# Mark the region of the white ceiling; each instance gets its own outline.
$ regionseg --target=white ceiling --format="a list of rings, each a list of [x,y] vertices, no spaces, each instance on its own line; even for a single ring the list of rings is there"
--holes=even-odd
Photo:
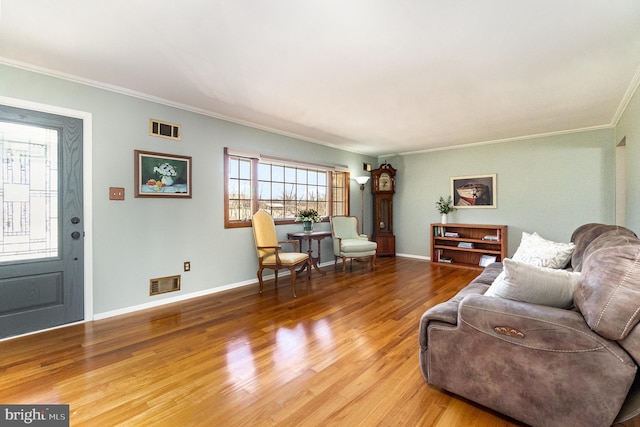
[[[218,117],[356,152],[378,156],[614,125],[640,80],[640,0],[247,0],[120,0],[98,1],[76,0],[0,0],[0,58],[3,62],[133,93]]]

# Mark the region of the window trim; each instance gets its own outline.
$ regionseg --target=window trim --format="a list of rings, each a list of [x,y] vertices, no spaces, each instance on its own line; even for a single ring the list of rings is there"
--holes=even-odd
[[[335,173],[344,173],[344,184],[343,188],[344,194],[344,211],[341,215],[350,215],[350,173],[347,168],[336,166],[334,167],[302,161],[298,161],[274,157],[266,157],[262,156],[258,153],[236,150],[226,147],[224,147],[224,228],[238,228],[251,227],[252,225],[250,218],[239,220],[231,220],[229,216],[230,201],[229,196],[229,160],[231,157],[236,158],[243,158],[251,161],[251,199],[250,203],[252,215],[257,212],[258,200],[258,164],[262,160],[276,164],[315,169],[322,171],[326,171],[329,175],[327,181],[327,202],[329,215],[322,217],[322,222],[329,222],[329,218],[334,215],[334,202],[333,198],[334,190],[333,182]],[[273,218],[276,225],[285,224],[292,224],[296,221],[290,218],[282,219]]]

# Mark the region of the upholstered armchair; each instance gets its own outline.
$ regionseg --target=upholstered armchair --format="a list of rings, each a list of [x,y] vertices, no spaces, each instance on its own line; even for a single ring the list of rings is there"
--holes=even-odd
[[[337,265],[338,258],[342,258],[342,271],[346,272],[346,259],[368,259],[371,269],[375,268],[375,260],[377,247],[377,243],[370,241],[366,235],[362,235],[358,233],[358,218],[351,216],[335,216],[331,218],[331,224],[334,254],[334,265]]]
[[[295,285],[296,279],[296,273],[295,268],[303,266],[309,262],[308,254],[299,252],[298,249],[299,242],[296,240],[278,241],[276,233],[275,224],[272,217],[264,211],[260,210],[252,218],[253,231],[259,264],[257,275],[259,282],[259,293],[262,294],[263,290],[263,282],[262,273],[265,268],[274,270],[276,285],[278,278],[278,271],[281,269],[289,269],[291,276],[291,283],[293,296],[296,297]],[[281,244],[292,244],[295,252],[289,252],[283,251]],[[307,284],[310,280],[310,266],[307,266]]]

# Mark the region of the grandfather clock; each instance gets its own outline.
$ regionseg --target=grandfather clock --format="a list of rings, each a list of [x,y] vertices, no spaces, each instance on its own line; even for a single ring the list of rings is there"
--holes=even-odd
[[[393,233],[393,197],[395,190],[395,178],[396,170],[389,164],[385,161],[381,166],[376,169],[371,171],[372,178],[373,210],[373,239],[377,244],[377,256],[395,256],[395,237]]]

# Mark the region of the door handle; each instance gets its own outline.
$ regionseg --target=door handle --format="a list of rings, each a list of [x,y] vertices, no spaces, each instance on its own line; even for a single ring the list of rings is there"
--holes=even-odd
[[[75,240],[78,240],[80,238],[81,234],[80,232],[76,231],[75,231],[71,233],[71,237]]]

